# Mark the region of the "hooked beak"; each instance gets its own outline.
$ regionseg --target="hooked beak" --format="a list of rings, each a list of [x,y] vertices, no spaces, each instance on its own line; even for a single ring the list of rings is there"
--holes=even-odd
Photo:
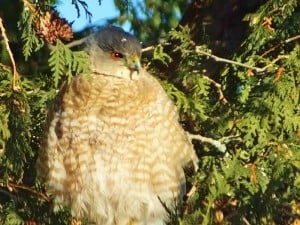
[[[128,64],[130,69],[136,71],[138,74],[141,68],[140,58],[137,56],[133,56],[135,57],[131,58],[131,60],[128,60]]]

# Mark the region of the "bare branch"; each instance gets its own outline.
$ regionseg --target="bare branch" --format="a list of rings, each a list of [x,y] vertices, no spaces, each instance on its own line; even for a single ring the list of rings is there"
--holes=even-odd
[[[9,42],[8,37],[7,37],[5,28],[4,28],[2,19],[0,16],[0,27],[1,33],[3,37],[5,43],[6,49],[10,57],[10,58],[12,65],[13,78],[12,89],[14,90],[18,90],[19,88],[17,84],[17,82],[19,79],[19,75],[16,68],[16,64],[11,50],[9,44]]]
[[[70,48],[81,45],[82,44],[87,40],[89,36],[82,38],[71,42],[65,45],[68,47],[69,48]]]
[[[217,88],[217,92],[219,93],[219,99],[217,99],[225,104],[229,103],[228,102],[228,101],[225,97],[223,92],[221,88],[222,87],[221,84],[220,84],[207,76],[203,75],[205,76],[202,77],[208,80]]]
[[[37,14],[37,10],[35,8],[31,3],[26,0],[22,0],[25,6],[27,6],[31,11],[32,12],[35,14],[36,12]]]
[[[298,39],[300,39],[300,35],[297,35],[293,37],[287,39],[272,47],[266,51],[262,54],[261,53],[261,57],[264,57],[265,56],[276,49],[282,45],[289,43]]]
[[[82,6],[85,12],[86,17],[89,21],[90,23],[92,18],[92,14],[88,9],[88,5],[85,1],[81,0],[72,0],[72,4],[75,6],[77,13],[77,17],[78,19],[81,15],[80,16],[80,11],[79,4]]]
[[[282,43],[286,44],[287,43],[294,41],[298,39],[300,39],[300,35],[296,35],[296,36],[289,38],[283,41]]]
[[[146,47],[142,49],[142,52],[150,51],[155,49],[155,46],[153,45]]]
[[[289,58],[289,56],[287,55],[281,55],[279,56],[270,63],[263,67],[262,68],[248,65],[244,63],[242,63],[227,59],[220,57],[217,56],[205,51],[201,50],[199,46],[196,46],[196,52],[200,54],[205,55],[209,57],[214,59],[215,61],[227,63],[235,65],[246,68],[253,70],[257,72],[262,72],[266,71],[269,67],[275,64],[275,63],[283,58]]]
[[[247,219],[245,218],[247,217],[242,216],[242,222],[243,220],[244,224],[249,225],[251,225]]]
[[[205,51],[201,50],[202,49],[198,46],[196,46],[196,52],[200,54],[205,55],[213,59],[218,62],[222,62],[231,64],[246,68],[254,70],[257,72],[262,72],[266,69],[263,68],[259,68],[259,67],[252,66],[242,63],[227,59],[220,57],[217,56]]]
[[[240,141],[241,140],[239,136],[231,136],[223,137],[217,140],[211,138],[205,137],[201,135],[197,134],[192,134],[188,133],[188,137],[192,140],[197,140],[203,143],[207,143],[211,144],[217,148],[220,152],[225,153],[227,148],[226,145],[228,143],[235,140],[236,142],[236,140]]]
[[[158,45],[166,46],[170,46],[172,44],[169,42],[163,41],[165,42],[158,43],[160,44],[152,45],[148,46],[142,49],[142,52],[151,51],[155,49]]]
[[[287,55],[280,55],[270,63],[261,69],[263,70],[263,71],[267,69],[269,67],[273,65],[278,61],[284,58],[286,58],[286,59],[290,57]]]
[[[196,192],[197,191],[197,187],[195,183],[193,183],[192,186],[189,191],[186,195],[187,197],[186,202],[188,203]],[[187,215],[188,213],[188,207],[186,206],[185,208],[184,206],[183,215]]]
[[[210,138],[202,136],[203,135],[188,134],[189,138],[195,140],[197,140],[203,143],[207,143],[211,144],[217,148],[220,152],[224,153],[226,151],[226,147],[225,144],[224,144],[217,140]]]
[[[5,70],[9,72],[13,71],[12,70],[12,68],[11,67],[4,64],[0,63],[0,67],[1,67]]]
[[[19,189],[20,190],[24,190],[34,194],[38,196],[42,199],[46,201],[50,201],[49,200],[48,196],[47,196],[43,193],[36,190],[30,187],[26,186],[22,184],[18,184],[11,182],[9,182],[8,185],[3,184],[5,183],[0,183],[0,186],[5,187],[6,187],[11,191]]]

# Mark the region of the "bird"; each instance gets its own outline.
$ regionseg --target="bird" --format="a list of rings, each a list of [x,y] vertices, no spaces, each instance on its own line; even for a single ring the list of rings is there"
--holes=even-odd
[[[198,158],[193,145],[186,132],[180,124],[178,110],[163,88],[158,79],[141,67],[141,44],[136,37],[117,26],[107,26],[96,32],[86,39],[84,50],[90,57],[90,69],[88,73],[75,76],[63,85],[49,110],[45,137],[39,152],[36,166],[38,175],[44,183],[47,194],[52,197],[56,207],[68,205],[74,218],[85,218],[97,225],[163,225],[168,223],[170,212],[174,212],[179,209],[186,191],[186,181],[184,168],[191,165],[195,171],[198,167]]]

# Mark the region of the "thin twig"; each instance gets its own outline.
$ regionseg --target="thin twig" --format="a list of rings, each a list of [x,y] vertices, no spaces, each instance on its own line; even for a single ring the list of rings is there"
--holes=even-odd
[[[88,36],[83,38],[82,38],[71,42],[65,45],[69,48],[73,48],[72,47],[81,45],[90,37]]]
[[[281,46],[281,43],[280,43],[276,45],[266,51],[262,54],[261,53],[260,57],[264,57],[269,54],[269,53],[273,51],[280,46]]]
[[[15,90],[19,89],[18,85],[17,87],[17,82],[19,79],[19,75],[16,68],[16,64],[11,50],[9,44],[9,42],[8,37],[7,37],[5,28],[4,28],[2,19],[0,16],[0,28],[2,36],[4,40],[7,51],[10,57],[10,58],[12,65],[13,78],[12,89]]]
[[[150,51],[155,49],[155,46],[153,45],[146,47],[142,49],[142,52]]]
[[[205,137],[201,135],[197,134],[199,135],[193,134],[188,134],[189,137],[194,140],[197,140],[203,143],[207,143],[211,144],[217,148],[220,152],[224,153],[226,150],[226,146],[223,142],[222,144],[219,140],[217,140],[211,138]]]
[[[184,201],[187,203],[189,203],[194,194],[196,193],[197,189],[195,182],[194,184],[193,182],[192,186],[189,191],[186,195],[187,199]],[[187,215],[188,213],[188,208],[189,208],[187,204],[184,208],[183,213],[183,215]]]
[[[196,48],[196,52],[200,54],[205,55],[209,57],[214,59],[214,60],[219,62],[223,62],[235,65],[250,69],[260,73],[266,71],[267,69],[268,68],[273,65],[279,60],[283,58],[287,58],[290,56],[285,55],[279,56],[270,63],[263,67],[262,68],[258,67],[252,66],[242,63],[227,59],[220,57],[219,57],[208,52],[206,52],[199,49],[201,48],[197,46]]]
[[[151,51],[155,49],[158,45],[166,46],[170,46],[172,44],[169,42],[164,41],[160,43],[155,45],[151,45],[146,47],[141,50],[142,52]]]
[[[289,43],[298,39],[300,39],[300,35],[296,35],[296,36],[289,38],[283,41],[276,45],[264,52],[261,56],[262,57],[266,56],[266,55],[275,50],[282,45]]]
[[[197,189],[196,185],[193,185],[189,192],[186,194],[188,198],[190,198],[196,193]]]
[[[233,136],[235,135],[223,137],[217,140],[216,140],[212,138],[205,137],[201,135],[197,134],[192,134],[188,133],[188,136],[190,139],[197,140],[203,143],[207,143],[211,144],[217,148],[220,152],[225,153],[227,148],[226,145],[228,143],[231,141],[239,141],[241,140],[239,136]]]
[[[283,58],[288,58],[288,56],[280,56],[278,57],[269,64],[265,66],[262,68],[248,65],[244,63],[242,63],[227,59],[217,56],[205,51],[201,50],[200,46],[196,46],[196,52],[200,54],[205,55],[215,60],[215,61],[227,63],[239,66],[253,70],[257,72],[264,72],[268,68],[274,64],[279,60]],[[271,48],[262,54],[261,57],[263,57],[273,51],[280,46],[284,44],[286,44],[296,40],[300,39],[300,35],[298,35],[293,37],[292,37],[281,42],[275,46]]]
[[[26,6],[34,13],[38,12],[37,11],[33,5],[29,2],[26,0],[22,0],[25,6]]]
[[[269,67],[275,64],[275,63],[283,58],[287,58],[286,59],[290,57],[287,55],[279,55],[277,58],[272,61],[270,62],[272,63],[270,63],[261,69],[263,70],[263,71],[267,69]]]
[[[218,62],[222,62],[231,64],[239,66],[250,69],[254,70],[258,72],[263,72],[265,69],[253,66],[252,66],[242,63],[227,59],[220,57],[217,56],[205,51],[202,50],[201,51],[199,46],[196,46],[196,52],[200,54],[205,55],[213,59]]]
[[[225,97],[223,92],[221,88],[222,87],[221,84],[215,81],[207,76],[203,75],[205,76],[202,77],[210,81],[217,89],[218,95],[219,93],[219,99],[217,99],[225,104],[229,103],[228,102],[228,101]]]
[[[43,193],[36,190],[32,188],[21,184],[16,184],[11,182],[10,181],[9,186],[15,189],[19,189],[27,191],[36,195],[42,198],[43,200],[48,201],[49,201],[49,198]]]
[[[9,72],[13,71],[12,70],[12,68],[11,67],[4,64],[0,63],[0,67],[1,67],[5,70]]]
[[[300,35],[297,35],[293,37],[287,39],[282,42],[284,44],[294,41],[298,39],[300,39]]]
[[[251,225],[247,219],[243,216],[242,217],[242,221],[247,225]]]

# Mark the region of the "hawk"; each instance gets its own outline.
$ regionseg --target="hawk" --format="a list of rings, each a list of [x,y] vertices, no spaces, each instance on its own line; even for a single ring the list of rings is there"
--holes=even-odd
[[[140,66],[141,46],[135,37],[119,28],[111,26],[98,31],[86,40],[86,51],[89,55],[91,60],[91,73],[75,76],[71,82],[64,85],[60,91],[48,115],[49,123],[46,137],[38,157],[37,170],[45,183],[46,190],[54,199],[56,204],[69,206],[73,215],[77,218],[85,217],[96,224],[101,225],[162,225],[168,222],[168,211],[174,211],[185,193],[185,176],[183,168],[191,162],[196,169],[198,160],[192,144],[178,121],[179,117],[176,107],[168,97],[159,82]]]

